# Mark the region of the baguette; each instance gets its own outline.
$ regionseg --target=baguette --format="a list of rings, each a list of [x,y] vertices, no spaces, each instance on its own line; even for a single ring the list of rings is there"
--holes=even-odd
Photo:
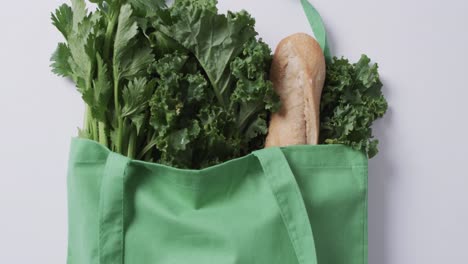
[[[318,144],[319,136],[319,132],[320,114],[319,116],[321,95],[325,79],[326,66],[324,56],[321,47],[314,38],[304,33],[297,33],[282,40],[279,44],[275,52],[273,59],[270,76],[272,82],[277,93],[280,97],[282,105],[280,110],[276,113],[272,114],[269,127],[268,135],[266,141],[265,147],[309,144],[314,145]]]

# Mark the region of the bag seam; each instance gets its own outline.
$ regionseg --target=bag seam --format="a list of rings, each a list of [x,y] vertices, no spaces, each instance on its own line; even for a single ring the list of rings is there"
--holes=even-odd
[[[367,217],[368,197],[368,173],[366,173],[366,176],[364,180],[365,181],[364,190],[364,200],[365,198],[363,205],[363,218],[362,216],[363,222],[363,229],[362,240],[363,240],[361,244],[362,244],[362,257],[363,263],[365,263],[367,264],[368,260],[366,258],[366,247],[368,246],[364,245],[369,243],[364,243],[368,240],[366,238],[367,234],[366,230],[367,224]]]
[[[129,161],[127,158],[125,161],[124,169],[122,173],[122,183],[121,181],[122,186],[121,191],[121,195],[122,199],[121,200],[121,220],[122,218],[121,227],[121,234],[120,238],[121,238],[120,242],[121,258],[121,262],[122,264],[125,262],[124,259],[124,249],[125,251],[124,242],[124,237],[125,233],[124,229],[125,225],[125,216],[124,212],[125,208],[125,178],[126,178]]]

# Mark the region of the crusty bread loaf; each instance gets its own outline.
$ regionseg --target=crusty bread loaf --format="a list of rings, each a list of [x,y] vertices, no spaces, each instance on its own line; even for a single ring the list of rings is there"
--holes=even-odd
[[[274,85],[274,87],[281,99],[282,106],[279,112],[272,114],[268,135],[266,141],[266,147],[295,145],[306,144],[318,144],[319,134],[319,111],[321,95],[325,79],[326,64],[324,56],[320,46],[314,38],[304,33],[297,33],[282,40],[279,44],[275,52],[272,64],[270,77]]]

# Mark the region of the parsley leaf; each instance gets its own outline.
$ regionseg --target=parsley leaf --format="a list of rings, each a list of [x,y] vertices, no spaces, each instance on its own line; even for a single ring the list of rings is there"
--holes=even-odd
[[[66,4],[63,4],[51,15],[52,23],[57,29],[61,32],[65,39],[68,39],[68,37],[71,33],[73,28],[73,12],[71,7]]]
[[[53,54],[51,58],[52,64],[51,63],[52,71],[52,72],[58,75],[58,76],[67,77],[71,77],[73,73],[72,72],[69,62],[71,55],[70,49],[68,47],[66,43],[59,43],[57,48],[55,52]]]

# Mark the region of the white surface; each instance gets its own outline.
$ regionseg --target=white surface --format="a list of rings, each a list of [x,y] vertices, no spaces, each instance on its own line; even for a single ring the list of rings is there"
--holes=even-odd
[[[468,235],[468,153],[467,135],[468,61],[468,2],[463,0],[436,1],[432,0],[388,0],[384,1],[366,0],[313,1],[326,22],[334,55],[344,55],[356,61],[363,52],[378,62],[390,108],[386,117],[375,125],[375,134],[381,141],[381,153],[370,162],[369,181],[369,264],[412,264],[467,263]],[[72,84],[50,73],[49,58],[61,36],[50,24],[49,13],[60,4],[62,0],[30,1],[4,1],[0,10],[0,186],[0,263],[35,263],[46,264],[65,263],[67,230],[66,195],[65,179],[69,141],[81,124],[83,109],[82,103]],[[302,31],[310,32],[298,0],[220,0],[221,8],[239,9],[244,8],[252,12],[258,23],[258,30],[267,42],[274,45],[287,34]]]

